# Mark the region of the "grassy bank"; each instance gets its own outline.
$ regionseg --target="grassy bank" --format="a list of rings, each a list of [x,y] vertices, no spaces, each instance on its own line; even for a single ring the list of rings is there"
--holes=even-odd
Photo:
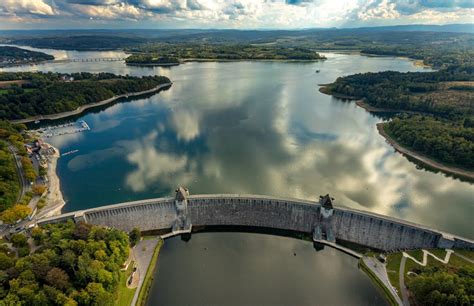
[[[161,238],[155,248],[155,249],[149,265],[145,275],[143,283],[140,291],[138,297],[136,305],[139,306],[145,305],[147,300],[148,296],[152,283],[160,250],[164,242]]]
[[[362,270],[366,272],[370,279],[381,288],[387,300],[389,301],[390,305],[394,305],[396,306],[398,305],[396,300],[395,299],[392,295],[390,291],[379,279],[365,264],[363,260],[359,260],[359,264]]]
[[[386,267],[389,280],[393,287],[395,287],[397,291],[397,293],[401,298],[401,289],[399,285],[399,278],[400,274],[399,273],[401,260],[402,258],[402,253],[392,253],[394,254],[389,254],[387,257],[387,263]]]
[[[121,271],[120,274],[120,279],[117,298],[116,299],[114,305],[121,306],[130,306],[134,295],[136,290],[136,288],[132,289],[128,288],[127,285],[127,281],[131,274],[133,270],[134,264],[133,260],[129,265],[127,270],[125,271]]]

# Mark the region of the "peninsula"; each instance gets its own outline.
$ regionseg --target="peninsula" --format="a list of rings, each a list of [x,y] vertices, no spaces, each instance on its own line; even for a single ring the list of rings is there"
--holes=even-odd
[[[33,64],[50,60],[54,60],[54,56],[41,52],[33,51],[20,48],[12,46],[0,46],[0,67],[4,67],[20,65]]]
[[[122,76],[106,73],[93,74],[84,72],[71,74],[31,72],[19,72],[17,73],[0,73],[0,84],[6,84],[0,95],[0,119],[12,120],[17,123],[23,123],[43,119],[56,119],[78,114],[88,108],[110,103],[122,97],[135,96],[154,92],[171,85],[171,81],[165,76],[146,76],[142,77]]]
[[[326,57],[309,48],[303,47],[294,47],[267,45],[242,44],[236,43],[214,44],[178,43],[156,43],[152,44],[146,44],[127,49],[132,55],[126,61],[127,63],[152,64],[178,64],[179,62],[196,61],[240,61],[244,60],[295,61],[314,61],[327,59]]]
[[[179,59],[172,57],[163,57],[157,54],[133,54],[125,59],[126,65],[145,66],[175,66],[180,64]]]
[[[400,114],[388,123],[378,124],[378,131],[400,152],[432,168],[471,180],[474,179],[474,110],[474,81],[472,71],[472,63],[468,62],[461,65],[451,65],[435,72],[404,73],[389,71],[384,72],[359,74],[338,78],[334,83],[324,85],[320,88],[320,92],[331,95],[337,98],[356,100],[357,105],[371,112],[395,112]]]

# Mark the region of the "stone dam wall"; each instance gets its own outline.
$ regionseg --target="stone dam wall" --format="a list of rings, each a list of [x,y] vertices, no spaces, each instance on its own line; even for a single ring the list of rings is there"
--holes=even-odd
[[[162,198],[131,202],[106,206],[64,214],[59,216],[42,219],[37,222],[39,225],[48,223],[61,222],[71,219],[77,222],[82,221],[92,224],[113,227],[126,231],[130,231],[136,227],[143,231],[158,230],[185,230],[176,226],[178,217],[177,203],[185,203],[186,211],[180,213],[191,226],[245,226],[260,227],[309,233],[313,233],[313,237],[318,237],[323,232],[322,237],[314,240],[346,241],[385,251],[392,251],[425,248],[457,248],[474,249],[474,241],[397,219],[362,211],[339,207],[330,207],[331,216],[327,218],[322,213],[323,206],[318,202],[250,195],[192,195],[180,202],[173,198]]]

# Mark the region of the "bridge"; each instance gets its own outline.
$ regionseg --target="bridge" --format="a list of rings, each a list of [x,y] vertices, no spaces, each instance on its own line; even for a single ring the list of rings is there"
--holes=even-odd
[[[176,190],[175,197],[151,199],[105,206],[68,213],[38,220],[37,225],[67,221],[84,222],[91,224],[117,228],[126,231],[131,231],[134,227],[144,231],[160,230],[168,232],[167,236],[192,232],[196,228],[219,226],[245,227],[279,230],[311,234],[315,242],[338,246],[338,242],[349,242],[387,252],[394,251],[425,248],[464,249],[474,249],[474,241],[402,220],[372,213],[333,205],[334,199],[328,195],[320,197],[318,202],[314,201],[269,197],[270,196],[221,194],[203,195],[190,195],[187,189],[181,187]]]
[[[75,62],[107,62],[124,61],[125,59],[126,58],[111,57],[109,58],[77,58],[58,60],[54,60],[50,62],[58,63]]]

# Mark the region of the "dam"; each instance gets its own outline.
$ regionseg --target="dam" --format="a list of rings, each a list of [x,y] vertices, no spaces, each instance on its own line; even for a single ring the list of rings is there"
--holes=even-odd
[[[348,242],[387,252],[424,248],[465,249],[474,249],[474,241],[406,221],[372,213],[333,205],[334,199],[328,195],[320,196],[319,201],[315,201],[279,198],[257,195],[219,194],[205,195],[190,195],[187,189],[180,187],[176,190],[176,197],[150,199],[98,207],[64,214],[38,220],[37,225],[71,221],[117,228],[128,232],[135,228],[145,231],[159,230],[169,232],[164,237],[192,232],[193,227],[229,226],[262,228],[306,233],[312,235],[314,241],[334,245],[340,242]]]

